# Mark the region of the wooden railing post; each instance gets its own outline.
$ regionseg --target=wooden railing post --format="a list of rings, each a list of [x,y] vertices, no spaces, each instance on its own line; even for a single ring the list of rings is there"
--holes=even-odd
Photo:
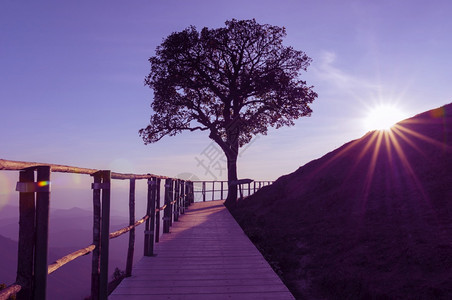
[[[189,188],[190,190],[190,204],[193,204],[194,202],[194,182],[190,182]]]
[[[184,214],[185,212],[185,182],[184,180],[180,180],[180,214]]]
[[[175,182],[172,178],[170,181],[170,187],[169,192],[170,196],[169,207],[169,225],[170,227],[173,225],[174,215],[174,203],[173,205],[174,199],[174,188]]]
[[[152,255],[154,255],[155,232],[156,214],[156,204],[157,196],[160,194],[156,191],[159,186],[157,186],[157,178],[153,177],[152,179],[152,183],[151,204],[151,209],[150,214],[151,212],[150,219],[150,241],[152,246],[151,251],[152,249]],[[157,231],[157,235],[159,234]]]
[[[108,298],[108,268],[109,246],[109,233],[110,211],[110,197],[111,171],[99,171],[91,175],[94,177],[94,182],[92,186],[93,192],[93,243],[96,247],[93,252],[92,265],[91,292],[91,298],[103,300]],[[102,204],[100,201],[102,195]]]
[[[193,204],[194,202],[194,182],[190,182],[189,187],[189,194],[190,192],[189,196],[190,194],[189,199],[189,205]]]
[[[34,269],[34,281],[33,285],[34,293],[34,299],[46,299],[47,276],[48,270],[48,264],[47,260],[48,256],[48,242],[49,220],[50,194],[50,172],[51,174],[50,166],[39,166],[37,169],[37,176],[38,188],[36,198],[36,237]]]
[[[147,210],[146,214],[150,217],[146,220],[145,231],[145,239],[144,252],[144,256],[153,256],[154,246],[154,235],[155,225],[156,195],[156,183],[155,178],[148,178],[148,187],[147,206]]]
[[[184,203],[183,199],[184,195],[184,181],[180,179],[178,179],[178,193],[179,191],[178,200],[178,207],[179,207],[178,211],[179,217],[182,213],[183,214]]]
[[[17,295],[17,299],[46,299],[47,278],[48,268],[47,264],[48,252],[48,237],[49,217],[50,195],[50,175],[51,171],[50,166],[35,166],[20,171],[19,180],[15,189],[20,192],[19,197],[19,222],[18,263],[16,283],[20,285],[21,289]],[[37,169],[37,182],[34,182],[34,173]]]
[[[165,204],[166,206],[164,210],[164,216],[163,221],[164,219],[163,226],[163,233],[169,233],[171,216],[171,198],[172,180],[168,178],[169,179],[165,179]]]
[[[180,186],[180,212],[181,214],[185,214],[186,196],[186,181],[182,180],[181,179]]]
[[[221,195],[220,196],[221,200],[224,200],[223,195],[223,189],[224,183],[225,182],[221,181]]]
[[[93,188],[93,244],[96,246],[92,253],[92,264],[91,287],[91,299],[95,300],[99,299],[99,286],[100,248],[100,233],[101,207],[100,200],[101,192],[100,188],[95,188],[95,185],[100,185],[102,180],[101,173],[97,172],[93,174],[94,179]]]
[[[212,201],[214,201],[215,187],[215,181],[212,181]]]
[[[157,243],[159,242],[160,230],[160,209],[159,209],[156,214],[156,228],[155,232],[156,232],[155,238],[155,242]],[[160,178],[156,178],[156,207],[159,208],[160,208],[160,198],[161,180]]]
[[[108,298],[108,271],[109,249],[109,235],[110,213],[110,195],[111,175],[111,171],[102,171],[103,173],[102,205],[101,228],[101,246],[100,269],[100,287],[99,285],[100,294],[99,299],[103,300]]]
[[[34,243],[34,236],[35,232],[34,228],[35,220],[35,193],[24,191],[19,193],[19,230],[18,253],[18,262],[16,282],[21,285],[21,289],[17,295],[17,299],[31,299],[32,295],[33,269]],[[26,169],[19,172],[19,183],[30,183],[34,182],[34,169]]]
[[[207,201],[206,200],[206,183],[204,180],[202,183],[202,188],[203,202]]]
[[[189,185],[190,187],[190,182],[186,181],[185,184],[185,195],[184,204],[185,208],[188,208],[190,204],[190,200],[189,193],[190,189]]]
[[[130,277],[132,274],[133,259],[134,255],[135,233],[135,228],[132,228],[129,233],[129,240],[127,258],[125,274],[126,277]],[[136,186],[135,179],[130,179],[129,194],[129,226],[134,225],[135,221],[135,188]]]
[[[180,182],[177,178],[174,182],[174,200],[172,201],[176,201],[174,203],[174,221],[178,221],[179,219],[179,207],[180,201],[179,197],[180,193],[180,189],[179,184],[180,186]]]
[[[151,242],[149,241],[150,235],[150,218],[148,218],[145,223],[144,236],[144,251],[143,255],[146,256],[151,256],[149,249],[151,247],[149,246]],[[151,211],[151,194],[152,186],[151,188],[152,181],[150,177],[147,181],[147,202],[146,215],[150,217]]]

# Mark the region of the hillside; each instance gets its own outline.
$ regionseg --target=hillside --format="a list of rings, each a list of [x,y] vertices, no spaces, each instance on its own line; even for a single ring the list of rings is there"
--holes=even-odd
[[[301,167],[293,173],[279,178],[276,182],[244,200],[239,206],[231,211],[240,224],[277,271],[298,299],[452,299],[452,103],[398,123],[391,132],[373,131]]]

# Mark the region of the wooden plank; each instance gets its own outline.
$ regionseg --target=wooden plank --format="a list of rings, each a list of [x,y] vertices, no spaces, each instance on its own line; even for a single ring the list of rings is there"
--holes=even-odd
[[[174,299],[177,300],[213,300],[211,299],[220,300],[232,300],[230,299],[239,300],[281,300],[294,299],[290,292],[269,292],[265,293],[224,293],[192,294],[187,294],[181,295],[177,294],[169,295],[164,294],[162,295],[152,295],[152,300]],[[136,294],[132,295],[111,295],[110,298],[117,300],[149,300],[151,296],[147,295],[143,295]]]
[[[206,271],[202,274],[191,273],[189,272],[177,273],[163,272],[159,273],[139,272],[133,275],[138,276],[143,276],[152,280],[157,281],[161,280],[163,281],[167,280],[175,282],[180,281],[186,280],[188,277],[192,280],[222,280],[239,279],[243,280],[254,279],[273,279],[277,282],[279,282],[276,277],[268,272],[261,272],[257,274],[251,273],[255,270],[251,270],[246,274],[244,273],[240,274],[232,270],[232,272],[225,272],[211,273]],[[125,288],[128,284],[124,284]]]
[[[205,294],[228,293],[234,292],[235,293],[255,293],[278,292],[282,292],[286,291],[286,287],[282,285],[272,284],[260,285],[262,284],[250,285],[239,285],[241,286],[233,285],[229,286],[221,284],[219,281],[219,284],[215,286],[190,286],[152,287],[118,287],[118,294],[130,294],[128,293],[151,295],[177,294],[181,295],[192,294]]]
[[[134,267],[132,276],[123,280],[111,295],[110,299],[223,299],[294,299],[289,291],[255,247],[249,240],[221,202],[217,201],[196,203],[189,208],[171,228],[170,233],[163,235],[155,248],[156,257],[143,257]]]
[[[158,287],[173,287],[178,286],[182,287],[193,286],[219,286],[223,285],[236,286],[259,285],[260,284],[274,284],[274,279],[264,279],[260,278],[256,279],[250,279],[246,281],[239,279],[231,279],[227,280],[221,279],[197,280],[190,279],[177,281],[178,282],[164,281],[160,281],[156,283],[149,279],[141,279],[135,278],[135,280],[131,280],[127,287],[148,287],[154,284],[158,284]]]

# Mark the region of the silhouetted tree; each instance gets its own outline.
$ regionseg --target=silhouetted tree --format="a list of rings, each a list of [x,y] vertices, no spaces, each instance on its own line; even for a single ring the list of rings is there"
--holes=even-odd
[[[255,20],[231,20],[225,22],[226,27],[214,29],[203,28],[199,33],[193,25],[180,32],[175,32],[168,36],[156,50],[156,55],[150,58],[151,70],[144,83],[154,90],[154,99],[151,105],[154,112],[150,119],[150,124],[138,132],[146,144],[156,142],[166,135],[173,136],[183,131],[209,131],[209,137],[221,147],[227,159],[229,190],[226,204],[234,204],[237,198],[237,186],[231,186],[231,182],[237,180],[237,159],[240,147],[251,141],[254,135],[267,133],[268,127],[294,126],[294,120],[303,116],[308,116],[312,111],[308,105],[318,96],[307,83],[299,78],[301,70],[306,70],[312,60],[304,52],[282,45],[282,41],[286,34],[285,28],[275,26],[258,24]]]

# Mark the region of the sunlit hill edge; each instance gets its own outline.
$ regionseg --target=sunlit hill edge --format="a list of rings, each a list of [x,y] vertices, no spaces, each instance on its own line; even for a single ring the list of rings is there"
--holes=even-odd
[[[273,185],[264,188],[254,195],[246,199],[232,212],[246,232],[298,299],[334,298],[367,299],[373,298],[428,299],[450,299],[452,295],[452,280],[450,273],[452,256],[452,103],[396,123],[390,130],[378,130],[369,132],[361,138],[350,142],[316,160],[312,161],[290,174],[280,177]]]

